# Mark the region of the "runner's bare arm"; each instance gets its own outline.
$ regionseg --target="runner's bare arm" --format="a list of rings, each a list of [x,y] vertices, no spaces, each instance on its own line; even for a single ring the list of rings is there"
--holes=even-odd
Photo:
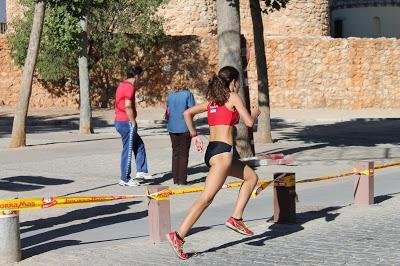
[[[189,131],[191,136],[193,137],[197,135],[196,129],[193,122],[193,117],[196,115],[204,112],[207,111],[207,102],[199,104],[198,104],[188,109],[184,112],[184,118]]]
[[[247,127],[253,127],[255,121],[259,115],[260,113],[258,107],[251,107],[251,111],[250,115],[242,99],[237,93],[233,92],[230,95],[229,101],[236,109],[239,113],[244,122]]]

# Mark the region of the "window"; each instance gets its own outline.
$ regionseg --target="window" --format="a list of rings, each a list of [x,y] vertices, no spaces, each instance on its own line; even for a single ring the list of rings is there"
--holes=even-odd
[[[7,24],[6,5],[6,1],[4,0],[0,0],[0,34],[4,34],[7,30]]]
[[[7,29],[7,23],[0,22],[0,34],[2,34],[6,33]]]
[[[375,37],[380,37],[381,35],[381,22],[380,17],[375,16],[374,18],[373,16],[373,30],[372,35]]]
[[[343,20],[339,19],[340,20],[335,20],[334,23],[334,32],[333,37],[336,38],[343,38]]]

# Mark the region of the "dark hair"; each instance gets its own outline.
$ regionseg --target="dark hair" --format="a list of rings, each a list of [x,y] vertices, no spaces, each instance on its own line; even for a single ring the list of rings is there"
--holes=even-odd
[[[229,98],[230,90],[229,86],[232,81],[239,79],[239,73],[237,69],[233,67],[229,66],[225,66],[219,70],[218,75],[214,75],[214,76],[209,82],[206,93],[206,97],[208,101],[212,101],[219,105],[223,105],[227,102]]]
[[[133,78],[138,75],[140,75],[143,71],[142,67],[138,65],[135,65],[131,67],[127,70],[127,78]]]

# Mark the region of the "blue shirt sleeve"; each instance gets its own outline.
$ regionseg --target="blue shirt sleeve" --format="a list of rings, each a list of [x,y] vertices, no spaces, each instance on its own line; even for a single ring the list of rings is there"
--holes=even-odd
[[[169,105],[169,103],[171,94],[170,94],[167,96],[166,107],[170,106]]]
[[[194,106],[195,104],[195,102],[193,94],[189,91],[189,95],[187,101],[187,107],[190,108]]]

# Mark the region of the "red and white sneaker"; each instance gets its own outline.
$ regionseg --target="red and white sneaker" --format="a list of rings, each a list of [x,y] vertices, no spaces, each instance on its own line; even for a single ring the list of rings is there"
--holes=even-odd
[[[167,238],[173,249],[176,254],[180,259],[185,260],[189,258],[189,256],[188,254],[183,252],[183,246],[185,242],[179,238],[176,231],[174,231],[167,234]]]
[[[246,235],[250,235],[250,236],[254,235],[254,232],[247,228],[247,227],[242,220],[236,220],[232,217],[230,217],[225,224],[227,227],[239,233]]]

